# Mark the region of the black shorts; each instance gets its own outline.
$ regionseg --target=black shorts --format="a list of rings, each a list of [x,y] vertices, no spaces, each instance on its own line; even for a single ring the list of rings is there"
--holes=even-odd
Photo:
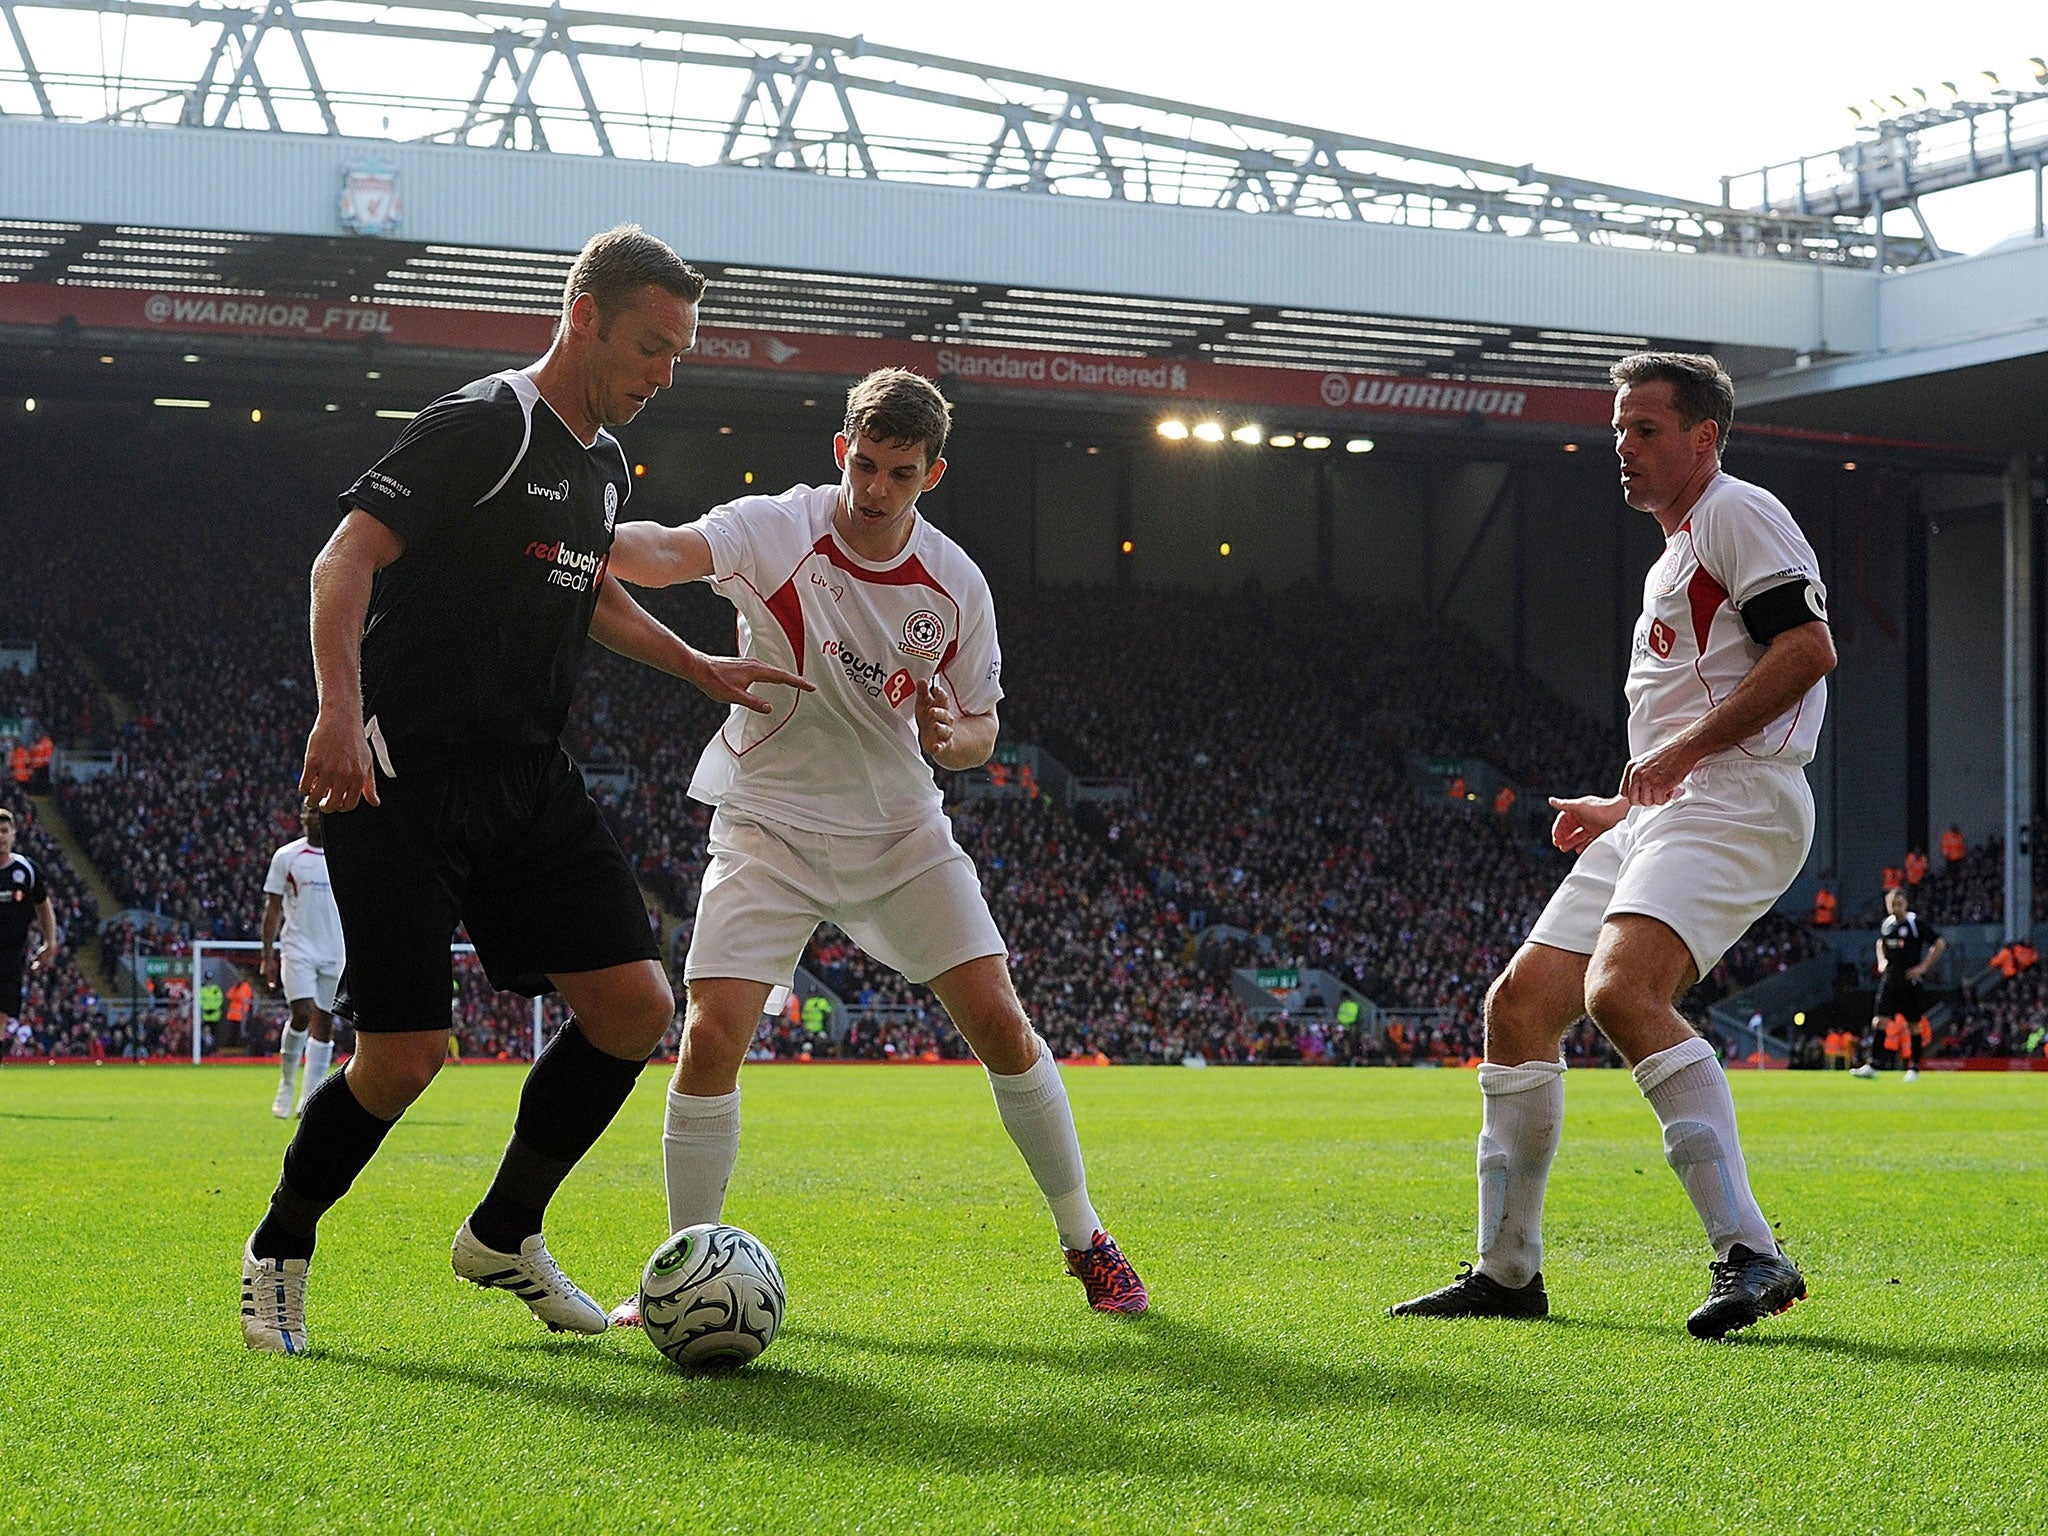
[[[12,1018],[19,1018],[23,1007],[23,973],[26,959],[25,950],[10,953],[0,952],[0,1013]]]
[[[1880,1022],[1902,1014],[1910,1023],[1915,1023],[1927,1013],[1925,994],[1918,983],[1902,980],[1896,983],[1885,981],[1880,985],[1874,1010],[1874,1018]]]
[[[642,898],[624,854],[589,797],[578,769],[558,746],[507,749],[488,760],[377,778],[380,804],[324,817],[327,864],[348,953],[334,1011],[363,1032],[402,1032],[449,1028],[452,987],[451,940],[462,923],[493,986],[534,997],[552,989],[548,975],[596,970],[660,957]]]

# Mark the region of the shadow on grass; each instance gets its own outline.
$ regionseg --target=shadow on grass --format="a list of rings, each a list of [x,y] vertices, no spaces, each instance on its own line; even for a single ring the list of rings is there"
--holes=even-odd
[[[1557,1424],[1596,1429],[1584,1416],[1561,1420],[1554,1403],[1503,1380],[1482,1384],[1403,1365],[1326,1363],[1257,1348],[1201,1325],[1156,1314],[1078,1347],[996,1341],[983,1337],[914,1340],[805,1329],[803,1342],[826,1350],[825,1362],[794,1371],[767,1360],[731,1377],[686,1377],[650,1350],[590,1352],[587,1342],[547,1340],[512,1346],[529,1358],[504,1369],[342,1349],[317,1352],[333,1363],[438,1389],[455,1388],[523,1399],[569,1418],[609,1424],[640,1421],[653,1444],[698,1432],[777,1440],[797,1454],[973,1478],[1056,1479],[1145,1476],[1188,1488],[1225,1487],[1258,1494],[1436,1508],[1448,1523],[1484,1516],[1483,1506],[1449,1508],[1463,1496],[1407,1444],[1413,1426],[1448,1411],[1510,1430]],[[870,1354],[927,1363],[917,1378],[944,1381],[948,1362],[1060,1375],[1063,1386],[1007,1405],[964,1390],[898,1394],[848,1356]],[[588,1368],[558,1379],[533,1377],[533,1356],[574,1352]],[[1302,1457],[1303,1440],[1336,1453]]]
[[[1906,1343],[1888,1339],[1860,1338],[1785,1331],[1789,1324],[1765,1322],[1719,1341],[1700,1341],[1700,1347],[1796,1351],[1811,1354],[1837,1356],[1866,1363],[1923,1366],[1946,1366],[2004,1374],[2048,1371],[2048,1347],[1995,1342],[1948,1345],[1936,1343]],[[1552,1316],[1548,1324],[1561,1328],[1669,1339],[1679,1343],[1689,1342],[1681,1322],[1668,1326]]]
[[[68,1114],[47,1114],[0,1112],[0,1120],[111,1123],[115,1123],[118,1117],[110,1115]]]

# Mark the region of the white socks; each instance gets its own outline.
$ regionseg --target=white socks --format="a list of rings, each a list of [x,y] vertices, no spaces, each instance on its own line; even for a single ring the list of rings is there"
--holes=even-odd
[[[736,1163],[740,1136],[740,1093],[737,1088],[721,1096],[691,1096],[669,1089],[662,1145],[670,1232],[721,1219],[724,1195]]]
[[[1731,1091],[1713,1045],[1696,1037],[1645,1058],[1633,1069],[1634,1079],[1657,1114],[1664,1131],[1665,1154],[1699,1214],[1718,1259],[1725,1259],[1731,1247],[1740,1242],[1759,1255],[1777,1252],[1777,1241],[1751,1193],[1737,1131]]]
[[[987,1072],[999,1115],[1049,1205],[1063,1246],[1071,1250],[1091,1247],[1101,1224],[1087,1194],[1083,1161],[1065,1088],[1050,1050],[1041,1041],[1039,1061],[1024,1073],[1008,1075]]]
[[[281,1074],[281,1093],[290,1090],[309,1036],[309,1031],[294,1028],[287,1024],[281,1037],[280,1050]]]
[[[1512,1066],[1484,1063],[1477,1069],[1483,1098],[1482,1127],[1478,1143],[1479,1224],[1477,1270],[1510,1289],[1525,1286],[1540,1270],[1542,1254],[1541,1217],[1547,1177],[1560,1139],[1564,1102],[1563,1063],[1538,1061]]]
[[[325,1041],[307,1040],[304,1049],[305,1068],[299,1094],[299,1107],[303,1110],[304,1103],[325,1079],[330,1069],[334,1052],[334,1043],[331,1038]]]

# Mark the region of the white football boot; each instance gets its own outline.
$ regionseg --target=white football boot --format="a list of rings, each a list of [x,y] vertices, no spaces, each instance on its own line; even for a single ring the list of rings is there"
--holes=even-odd
[[[1919,1076],[1917,1069],[1909,1068],[1904,1073],[1902,1077],[1902,1082],[1910,1083],[1918,1081]]]
[[[272,1114],[278,1119],[289,1119],[293,1117],[294,1101],[294,1088],[291,1080],[287,1078],[281,1082],[272,1106]]]
[[[488,1248],[475,1237],[466,1219],[453,1240],[451,1265],[458,1276],[481,1287],[505,1289],[520,1297],[550,1330],[602,1335],[610,1323],[603,1308],[564,1275],[545,1247],[544,1238],[538,1233],[524,1240],[518,1253],[505,1253]]]
[[[309,1260],[259,1260],[245,1244],[242,1274],[242,1325],[245,1343],[249,1349],[293,1355],[303,1355],[307,1349],[304,1302]]]

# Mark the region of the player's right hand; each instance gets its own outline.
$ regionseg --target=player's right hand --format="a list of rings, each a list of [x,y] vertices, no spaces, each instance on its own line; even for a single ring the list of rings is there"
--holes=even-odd
[[[273,990],[277,989],[279,985],[279,963],[277,957],[274,955],[262,961],[261,972],[265,986]]]
[[[1548,804],[1558,812],[1553,824],[1552,841],[1559,850],[1571,853],[1581,852],[1597,838],[1624,819],[1628,809],[1627,802],[1620,797],[1589,796],[1573,798],[1548,797]]]
[[[376,789],[370,749],[362,725],[334,719],[322,710],[309,737],[300,789],[323,813],[348,811],[364,800],[373,805],[381,805]]]

